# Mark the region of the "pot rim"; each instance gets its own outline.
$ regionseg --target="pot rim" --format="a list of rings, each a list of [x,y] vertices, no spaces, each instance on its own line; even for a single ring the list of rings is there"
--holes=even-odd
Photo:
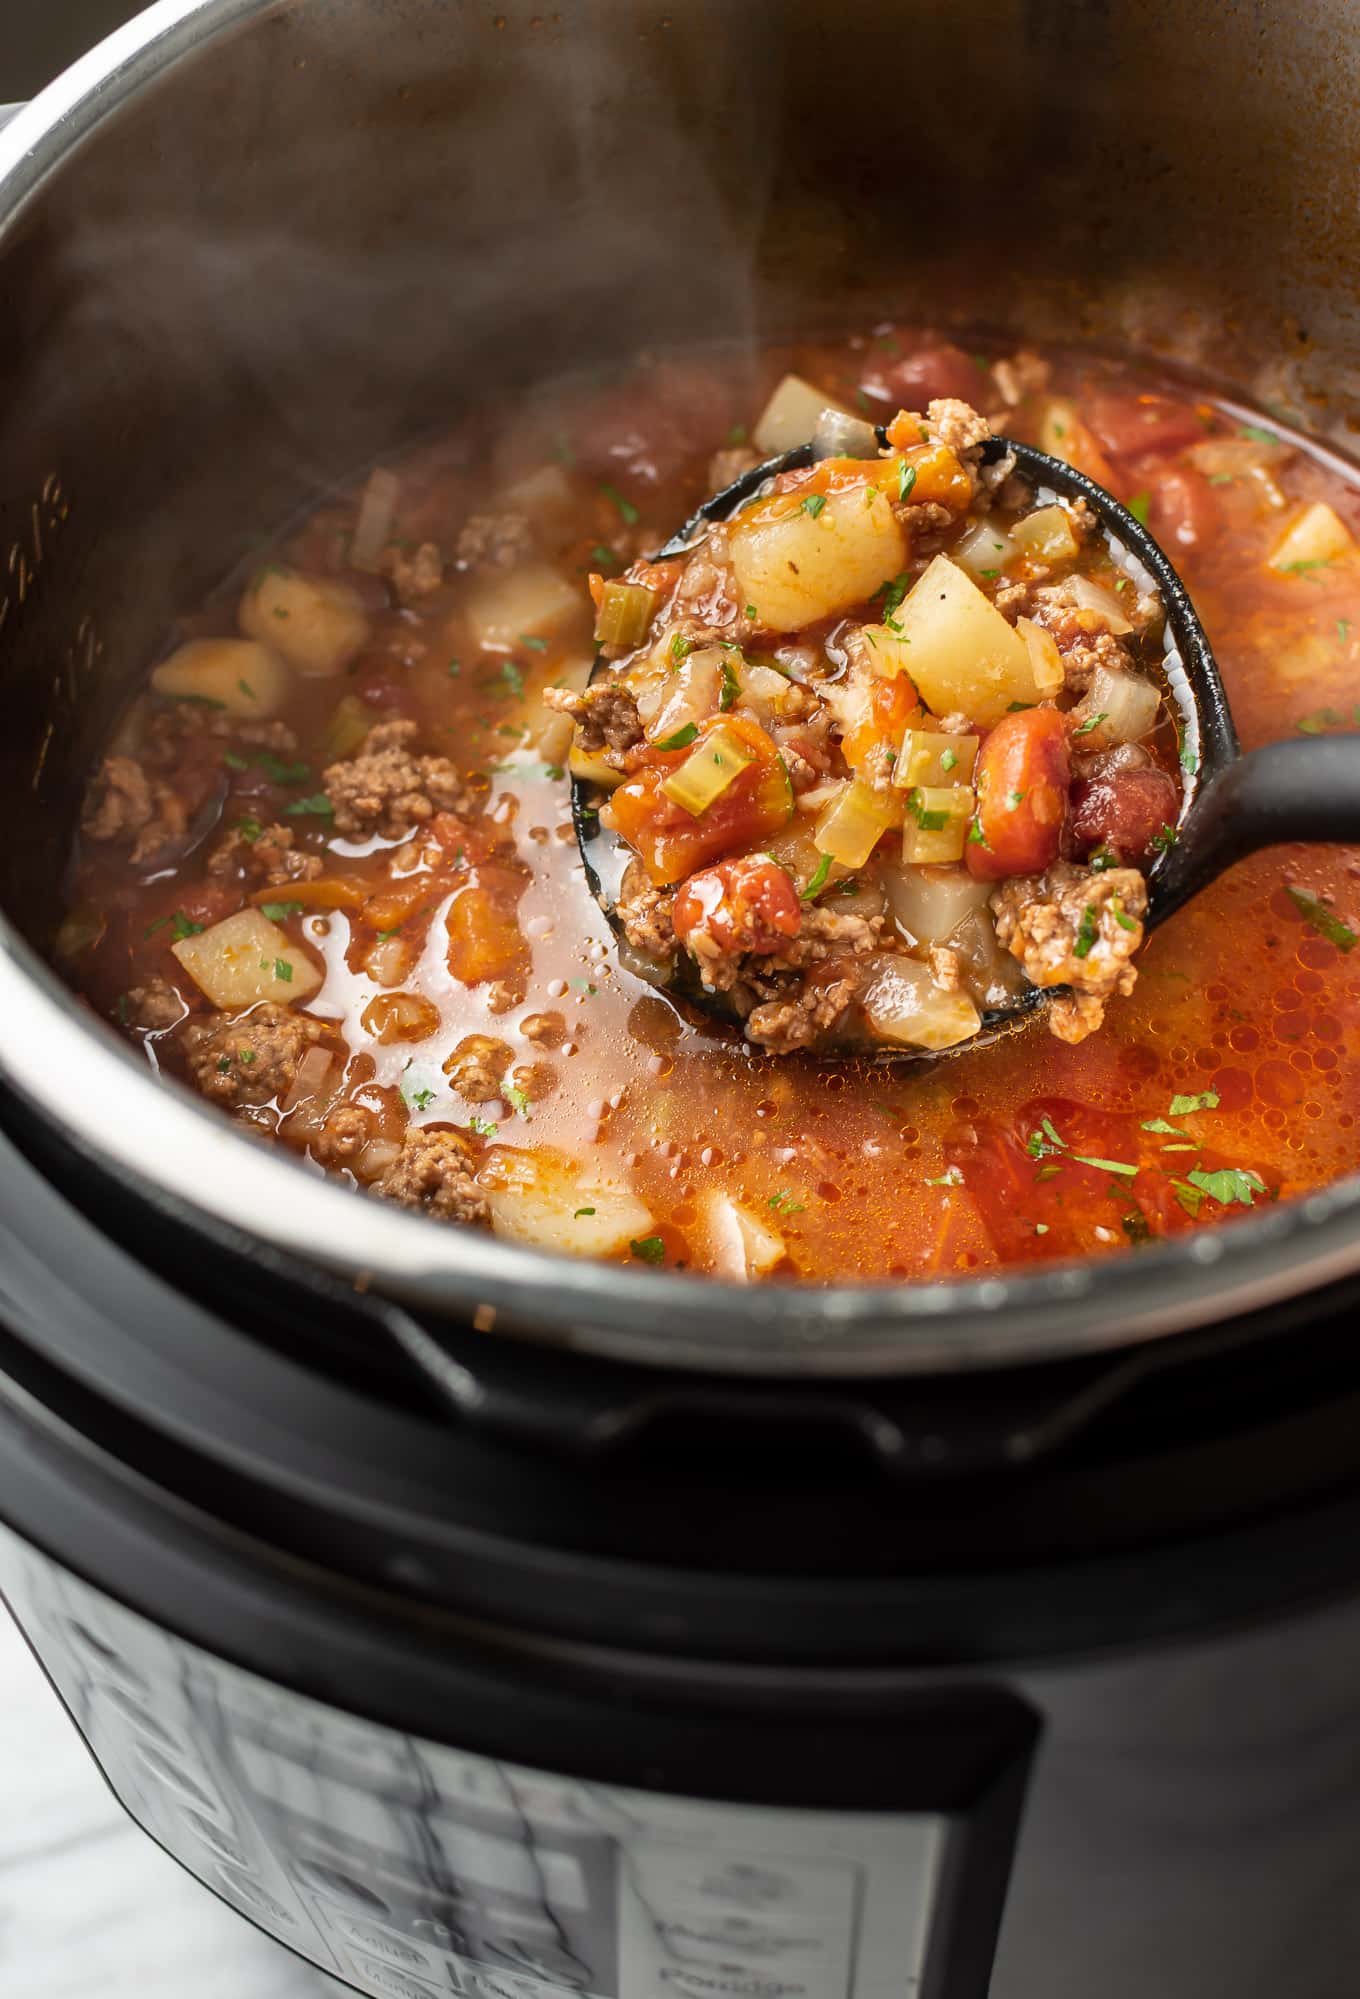
[[[1000,1367],[1108,1351],[1258,1309],[1360,1270],[1360,1173],[1298,1200],[1117,1258],[927,1284],[747,1285],[560,1258],[474,1230],[440,1226],[338,1185],[272,1147],[258,1145],[178,1084],[158,1082],[116,1035],[89,1014],[0,913],[0,1077],[87,1156],[199,1226],[254,1239],[418,1311],[485,1324],[488,1309],[501,1332],[646,1366],[759,1375],[887,1376]],[[66,70],[0,133],[0,257],[19,215],[106,117],[208,39],[289,5],[291,0],[159,0]],[[99,1106],[83,1126],[72,1117],[78,1105]]]

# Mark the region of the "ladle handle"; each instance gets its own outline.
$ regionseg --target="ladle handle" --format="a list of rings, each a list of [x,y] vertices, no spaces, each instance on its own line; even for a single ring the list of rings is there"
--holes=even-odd
[[[1239,859],[1259,849],[1286,843],[1360,843],[1360,735],[1277,742],[1240,756],[1207,785],[1200,794],[1154,885],[1154,923],[1160,924]]]

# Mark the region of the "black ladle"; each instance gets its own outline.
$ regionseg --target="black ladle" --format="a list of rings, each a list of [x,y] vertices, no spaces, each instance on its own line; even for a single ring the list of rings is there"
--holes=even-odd
[[[986,463],[1013,453],[1016,469],[1034,490],[1085,501],[1117,544],[1148,573],[1166,609],[1163,672],[1180,721],[1182,793],[1175,838],[1146,872],[1148,891],[1147,931],[1160,926],[1235,862],[1258,849],[1291,842],[1360,842],[1360,740],[1344,737],[1288,740],[1243,754],[1212,649],[1179,575],[1148,529],[1110,494],[1080,471],[1026,443],[995,436],[982,449]],[[573,779],[573,819],[590,889],[617,931],[616,897],[632,851],[600,825],[598,786]],[[810,442],[763,462],[705,501],[655,556],[658,561],[687,554],[709,526],[724,521],[779,473],[809,466],[817,457]],[[978,1034],[939,1052],[870,1043],[844,1052],[876,1063],[936,1060],[979,1047],[1020,1026],[1067,988],[1031,988],[1006,1005],[984,1011]],[[706,990],[688,953],[679,950],[664,987],[713,1016],[740,1025],[725,996]],[[598,660],[591,680],[610,669]]]

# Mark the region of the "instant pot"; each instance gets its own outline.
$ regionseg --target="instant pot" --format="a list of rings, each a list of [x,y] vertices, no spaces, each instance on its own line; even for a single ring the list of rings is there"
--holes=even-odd
[[[1211,372],[1346,447],[1360,408],[1353,290],[1360,55],[1345,8],[915,0],[446,0],[164,0],[70,69],[0,135],[0,676],[0,1587],[120,1800],[177,1860],[282,1944],[374,1999],[890,1999],[1352,1999],[1360,1923],[1360,1182],[1113,1261],[927,1287],[745,1288],[563,1261],[366,1202],[267,1149],[152,1075],[45,970],[77,805],[98,743],[175,615],[305,501],[486,395],[655,346],[894,318],[1129,346]]]

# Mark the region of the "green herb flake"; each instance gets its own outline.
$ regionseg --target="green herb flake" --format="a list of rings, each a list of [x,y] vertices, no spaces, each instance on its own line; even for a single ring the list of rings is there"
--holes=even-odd
[[[242,678],[237,681],[237,689],[249,699],[254,700],[257,698],[253,689],[245,679]]]
[[[794,1201],[792,1191],[786,1189],[768,1197],[767,1206],[786,1215],[798,1214],[805,1211],[805,1205]]]
[[[302,913],[303,904],[295,900],[265,902],[262,906],[262,912],[268,920],[277,923],[285,921],[290,917]]]
[[[741,446],[747,443],[749,434],[747,426],[740,423],[734,423],[730,428],[727,434],[727,445],[732,448]]]
[[[1074,737],[1084,736],[1096,728],[1099,724],[1109,718],[1106,710],[1089,717],[1072,731]]]
[[[285,813],[290,816],[315,816],[328,819],[333,817],[334,809],[328,796],[324,793],[317,793],[289,803],[284,809]]]
[[[942,770],[947,773],[953,770],[959,761],[955,752],[950,747],[942,753],[940,761]]]
[[[1143,1121],[1140,1128],[1148,1133],[1169,1135],[1178,1139],[1185,1139],[1188,1135],[1165,1119],[1160,1117],[1155,1119]]]
[[[224,1055],[218,1058],[216,1067],[219,1074],[229,1073],[231,1065],[231,1057]]]
[[[277,956],[273,961],[272,969],[274,977],[282,983],[292,983],[294,975],[294,968],[290,961]],[[267,965],[267,960],[261,962]]]
[[[1109,1160],[1102,1157],[1072,1154],[1073,1163],[1083,1164],[1094,1169],[1129,1178],[1136,1177],[1140,1169],[1136,1164]]]
[[[574,1211],[574,1219],[586,1217],[593,1217],[597,1211],[595,1207],[591,1206],[587,1206]]]
[[[263,831],[263,824],[255,817],[246,817],[239,821],[235,829],[248,844],[252,844],[259,838]],[[296,809],[290,806],[289,810]]]
[[[1138,928],[1136,920],[1129,917],[1123,908],[1122,897],[1116,895],[1111,898],[1111,909],[1116,921],[1121,928],[1127,932],[1133,932]]]
[[[1197,1218],[1203,1201],[1203,1194],[1199,1188],[1180,1180],[1173,1180],[1172,1185],[1177,1200],[1188,1215],[1193,1219]]]
[[[1034,1231],[1036,1235],[1046,1235],[1049,1231],[1049,1225],[1041,1222],[1034,1224]]]
[[[497,1123],[474,1114],[469,1120],[469,1127],[475,1135],[494,1140],[498,1131]]]
[[[1355,932],[1321,900],[1301,890],[1288,885],[1287,893],[1305,921],[1343,953],[1349,953],[1359,940]]]
[[[941,1187],[951,1187],[961,1185],[963,1181],[963,1176],[960,1168],[956,1165],[950,1167],[940,1176],[926,1178],[924,1184],[928,1186]]]
[[[644,1238],[631,1240],[629,1245],[631,1253],[635,1259],[652,1264],[661,1264],[665,1257],[664,1242],[660,1236],[650,1236]]]
[[[1096,941],[1098,934],[1098,922],[1094,906],[1088,904],[1083,911],[1073,950],[1074,956],[1079,959],[1087,958]]]
[[[1035,1175],[1036,1184],[1050,1181],[1063,1171],[1061,1163],[1051,1162],[1040,1167]]]
[[[740,697],[741,688],[739,679],[729,659],[724,658],[722,662],[722,683],[720,699],[720,710],[725,713],[732,708]]]
[[[1024,791],[1016,789],[1008,793],[1006,802],[1009,809],[1014,810],[1018,808],[1023,801],[1026,795]]]
[[[1153,837],[1150,843],[1154,850],[1159,853],[1169,852],[1178,842],[1179,835],[1177,827],[1167,823]]]
[[[1268,1191],[1263,1181],[1253,1172],[1244,1169],[1230,1168],[1209,1172],[1197,1169],[1186,1175],[1187,1182],[1223,1206],[1238,1204],[1250,1207],[1258,1195],[1266,1195]]]
[[[189,919],[182,911],[176,911],[172,920],[172,935],[177,942],[203,932],[205,927],[203,923]]]
[[[613,505],[624,522],[630,526],[636,525],[641,519],[640,510],[612,484],[604,483],[599,489],[603,497]]]
[[[748,602],[744,607],[744,614],[749,621],[758,622],[759,613],[756,606],[752,603]]]
[[[617,565],[619,558],[614,550],[607,545],[601,543],[593,546],[590,552],[592,558],[602,569]]]
[[[531,1100],[523,1090],[512,1084],[507,1084],[502,1086],[502,1095],[516,1113],[525,1121],[529,1121]]]
[[[820,494],[813,494],[804,499],[802,503],[802,510],[811,516],[814,520],[819,517],[827,504],[826,497]]]
[[[1344,644],[1348,641],[1351,625],[1350,621],[1345,619],[1337,619],[1336,624],[1337,639]]]
[[[899,504],[907,501],[917,481],[917,468],[903,461],[899,467],[897,500]]]
[[[249,769],[249,759],[232,750],[227,750],[223,755],[222,761],[225,767],[235,772],[242,772]]]
[[[832,857],[827,853],[822,853],[816,870],[800,893],[800,900],[807,902],[813,901],[827,880],[832,863]]]
[[[525,687],[523,671],[514,660],[506,660],[500,669],[500,677],[514,698],[519,699],[523,698]]]
[[[1179,760],[1181,768],[1189,775],[1197,774],[1199,764],[1198,754],[1187,744],[1182,743],[1179,750]]]
[[[967,844],[980,844],[990,850],[990,844],[983,830],[979,819],[974,818],[970,825],[967,840]]]
[[[1322,568],[1331,566],[1336,558],[1330,557],[1303,559],[1282,565],[1282,573],[1304,575]]]
[[[1000,569],[992,568],[984,569],[980,572],[983,578],[988,579],[995,579],[999,577],[1001,573]]]
[[[249,1048],[244,1048],[236,1051],[236,1058],[245,1066],[253,1065],[256,1059],[256,1050]]]
[[[447,667],[447,673],[448,677],[455,678],[460,677],[462,669],[461,662],[458,658],[454,657],[449,660]]]
[[[672,660],[676,662],[682,661],[686,657],[694,650],[694,642],[678,632],[673,635],[669,649]]]
[[[1210,1111],[1218,1108],[1221,1100],[1218,1092],[1212,1090],[1192,1095],[1180,1094],[1174,1095],[1169,1105],[1167,1113],[1169,1117],[1182,1117],[1201,1111]]]
[[[1026,712],[1032,709],[1036,704],[1017,700],[1010,703],[1007,710],[1008,713]]]
[[[666,751],[678,750],[685,747],[695,740],[699,732],[696,724],[691,722],[686,724],[665,738],[658,740],[654,746],[657,750]]]
[[[1298,731],[1310,735],[1322,734],[1327,728],[1343,725],[1344,718],[1336,709],[1324,707],[1299,719],[1295,725]]]
[[[1151,497],[1149,491],[1141,491],[1131,497],[1127,503],[1127,510],[1141,526],[1147,527],[1150,513]]]
[[[1094,872],[1102,872],[1119,866],[1118,856],[1107,846],[1103,846],[1093,852],[1089,859],[1089,865]]]
[[[883,622],[892,630],[900,629],[895,621],[895,615],[911,589],[911,575],[907,572],[903,572],[882,585],[876,594],[883,597]]]
[[[1066,1143],[1057,1132],[1050,1119],[1045,1116],[1037,1129],[1031,1131],[1026,1142],[1026,1150],[1033,1159],[1042,1159],[1055,1152],[1066,1152],[1068,1148]]]
[[[922,792],[919,787],[913,787],[906,800],[906,809],[922,831],[939,831],[948,826],[950,816],[947,810],[930,810],[925,807]]]

